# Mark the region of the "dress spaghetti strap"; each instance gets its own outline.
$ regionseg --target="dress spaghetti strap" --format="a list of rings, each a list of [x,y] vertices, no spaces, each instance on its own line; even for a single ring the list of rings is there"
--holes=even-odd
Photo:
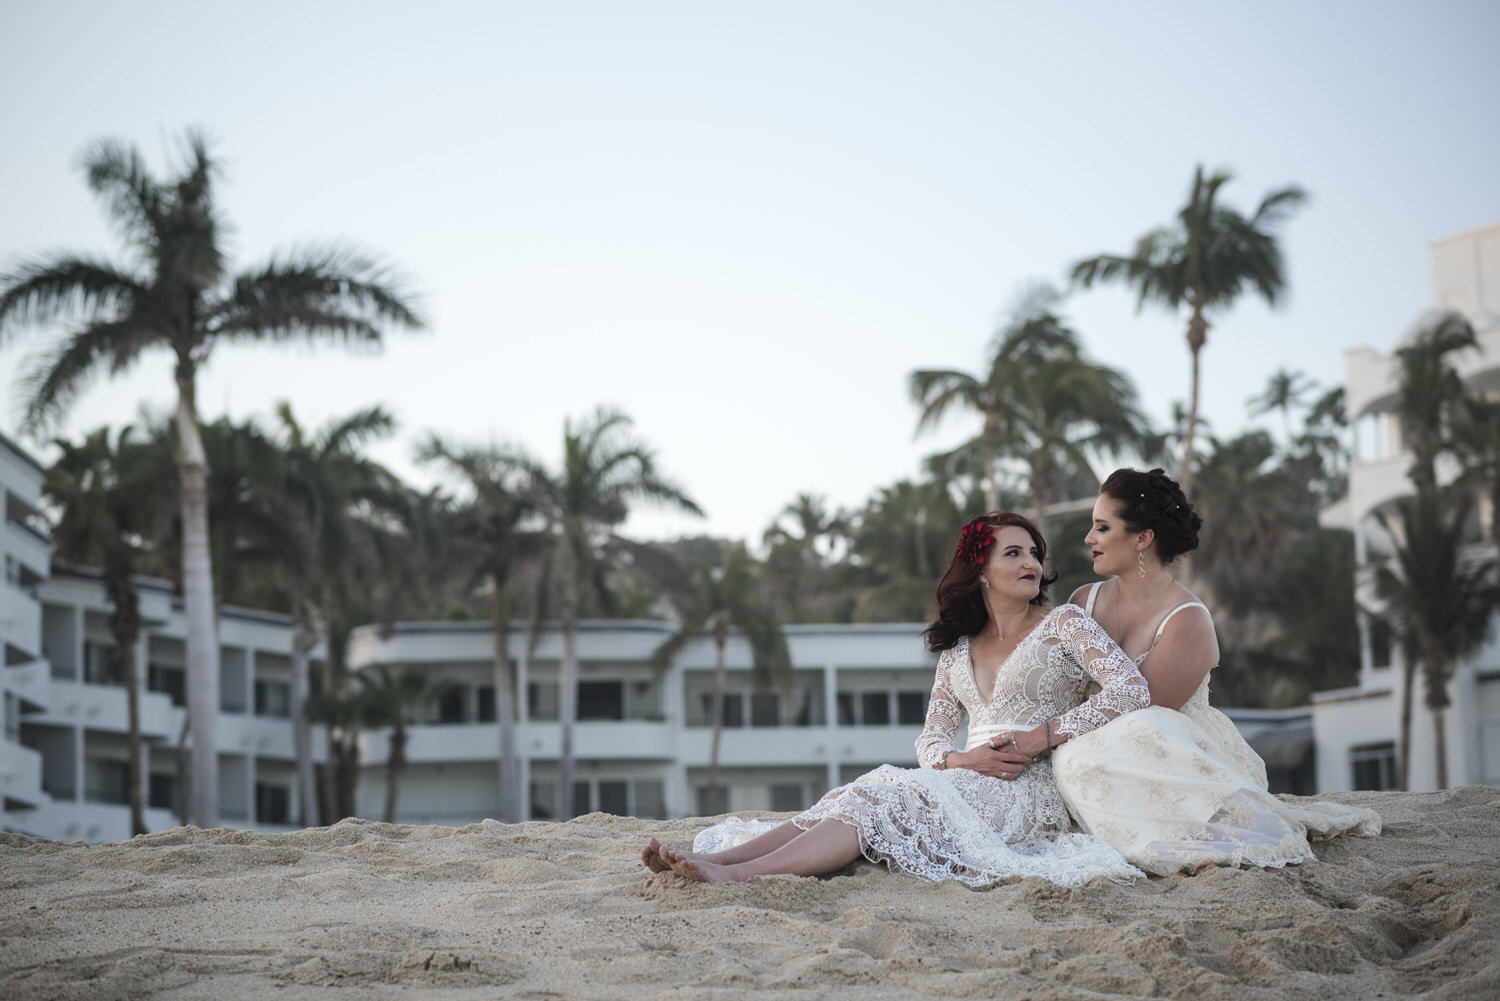
[[[1173,616],[1185,609],[1192,607],[1204,608],[1207,612],[1206,606],[1202,602],[1196,601],[1192,601],[1177,606],[1166,614],[1160,622],[1153,638],[1152,645],[1152,649],[1161,637],[1167,624]]]
[[[1095,582],[1090,588],[1086,601],[1085,612],[1091,617],[1093,617],[1093,611],[1098,590],[1102,582]]]

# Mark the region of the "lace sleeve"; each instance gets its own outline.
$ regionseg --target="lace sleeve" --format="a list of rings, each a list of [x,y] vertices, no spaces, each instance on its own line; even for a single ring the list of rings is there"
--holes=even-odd
[[[958,655],[958,647],[944,651],[940,656],[935,673],[935,680],[929,701],[924,728],[915,743],[919,766],[925,768],[936,767],[944,751],[954,748],[954,739],[967,714],[949,685],[949,670]]]
[[[1063,644],[1082,668],[1100,684],[1101,689],[1080,705],[1060,716],[1053,728],[1054,732],[1071,737],[1080,735],[1103,725],[1118,716],[1150,704],[1149,688],[1135,664],[1092,618],[1076,607],[1066,605],[1059,609],[1058,625]]]

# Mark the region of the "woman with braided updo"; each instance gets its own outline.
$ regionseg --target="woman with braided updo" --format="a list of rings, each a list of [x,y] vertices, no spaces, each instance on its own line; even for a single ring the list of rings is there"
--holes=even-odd
[[[1225,715],[1208,705],[1209,674],[1220,657],[1213,622],[1204,604],[1170,574],[1173,561],[1196,547],[1202,521],[1174,480],[1159,470],[1119,469],[1105,479],[1085,541],[1092,551],[1095,572],[1111,579],[1081,587],[1071,596],[1138,665],[1150,688],[1152,707],[1117,719],[1060,747],[1052,760],[1056,784],[1080,828],[1113,844],[1134,864],[1150,873],[1195,872],[1214,864],[1278,867],[1314,858],[1307,839],[1348,833],[1378,835],[1381,819],[1374,812],[1333,803],[1274,797],[1267,790],[1266,767]]]
[[[938,587],[938,617],[923,634],[930,650],[940,653],[925,727],[915,743],[919,768],[880,767],[832,791],[803,813],[775,827],[731,818],[699,834],[693,851],[667,848],[652,838],[641,854],[646,867],[700,881],[738,881],[765,874],[821,875],[840,869],[861,856],[926,880],[956,880],[978,887],[1019,876],[1038,875],[1062,885],[1077,886],[1099,876],[1125,881],[1142,875],[1102,839],[1071,832],[1069,814],[1052,781],[1045,756],[1050,750],[1147,704],[1147,686],[1133,663],[1079,607],[1050,607],[1046,589],[1056,576],[1045,571],[1046,544],[1037,528],[1019,513],[991,512],[965,524],[951,562]]]

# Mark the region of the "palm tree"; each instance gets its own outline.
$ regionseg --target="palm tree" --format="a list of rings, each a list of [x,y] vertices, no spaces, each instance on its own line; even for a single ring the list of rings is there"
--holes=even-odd
[[[847,536],[848,518],[840,512],[830,510],[824,496],[803,492],[783,508],[764,532],[762,541],[766,549],[765,572],[776,581],[773,591],[779,618],[783,621],[829,621],[835,619],[842,594],[830,586],[829,568],[836,558],[841,540]]]
[[[1281,412],[1287,439],[1291,438],[1290,421],[1290,410],[1299,404],[1314,385],[1303,373],[1280,368],[1272,374],[1264,391],[1248,401],[1251,415],[1257,415],[1276,410]]]
[[[1069,486],[1087,493],[1098,488],[1089,457],[1147,444],[1145,423],[1136,406],[1134,387],[1121,372],[1086,359],[1077,335],[1055,311],[1056,293],[1042,285],[1023,298],[1019,309],[997,336],[990,368],[984,380],[954,370],[924,370],[911,373],[910,388],[914,400],[924,406],[917,429],[932,425],[953,405],[963,403],[984,415],[981,434],[933,461],[939,469],[952,467],[955,461],[979,459],[985,469],[985,503],[992,510],[1000,506],[996,462],[1007,457],[1019,460],[1027,469],[1032,517],[1045,534],[1053,505]]]
[[[712,638],[716,653],[712,714],[713,727],[708,782],[709,796],[717,795],[718,775],[726,678],[725,652],[732,630],[744,636],[751,650],[753,680],[757,689],[768,690],[773,684],[788,689],[795,677],[784,633],[757,581],[756,563],[742,545],[725,545],[722,566],[699,569],[691,589],[677,589],[673,597],[683,618],[676,631],[656,648],[650,660],[659,676],[667,671],[685,646],[706,635]]]
[[[523,820],[520,760],[516,745],[515,671],[509,653],[509,637],[521,561],[538,550],[536,533],[521,530],[523,522],[534,514],[534,507],[518,479],[518,471],[501,450],[458,447],[432,435],[418,446],[417,457],[420,462],[441,464],[461,476],[474,494],[472,501],[457,512],[458,551],[454,558],[464,570],[467,591],[482,585],[488,602],[493,639],[493,680],[498,731],[500,819],[508,824]]]
[[[1451,437],[1461,402],[1467,395],[1462,379],[1452,365],[1451,355],[1478,347],[1474,329],[1462,314],[1452,311],[1430,313],[1420,319],[1403,346],[1397,349],[1397,412],[1405,444],[1412,458],[1408,474],[1419,493],[1430,493],[1436,490],[1436,465],[1439,455],[1451,448]]]
[[[1448,788],[1444,709],[1450,704],[1447,690],[1457,662],[1479,650],[1491,636],[1494,612],[1500,605],[1500,588],[1496,582],[1497,563],[1491,552],[1464,546],[1464,532],[1470,508],[1467,500],[1424,491],[1397,503],[1395,524],[1383,513],[1379,522],[1394,540],[1392,561],[1376,570],[1377,593],[1384,603],[1384,612],[1402,646],[1405,675],[1398,768],[1398,787],[1408,789],[1413,678],[1419,662],[1424,679],[1425,703],[1433,717],[1438,787]]]
[[[105,362],[113,373],[128,367],[149,349],[166,349],[174,360],[182,533],[182,583],[188,621],[186,643],[189,678],[189,712],[195,748],[191,799],[194,822],[206,828],[217,823],[218,792],[215,726],[219,699],[219,660],[206,493],[207,465],[198,424],[195,377],[219,343],[323,338],[378,345],[384,323],[419,328],[422,320],[379,264],[338,248],[273,256],[267,264],[232,277],[227,272],[213,195],[218,166],[201,133],[187,133],[186,162],[178,175],[162,182],[149,173],[138,151],[114,140],[98,141],[82,157],[88,182],[124,235],[134,260],[120,265],[85,256],[57,252],[25,263],[0,278],[0,339],[22,325],[75,324],[72,333],[26,377],[24,426],[33,431],[58,420],[90,374]]]
[[[533,603],[532,636],[536,637],[541,612],[551,598],[561,619],[562,651],[559,667],[559,717],[561,729],[558,800],[559,818],[573,817],[572,801],[574,765],[573,734],[576,718],[578,670],[575,641],[579,612],[586,588],[600,588],[604,561],[612,542],[616,550],[633,545],[613,532],[625,520],[634,501],[665,503],[694,514],[703,513],[684,491],[657,471],[654,452],[629,434],[630,418],[618,411],[603,406],[582,423],[565,422],[562,466],[554,471],[519,453],[508,460],[526,473],[528,494],[534,499],[543,522],[547,546],[538,571],[539,600]]]
[[[1472,488],[1488,500],[1489,522],[1486,527],[1488,540],[1493,544],[1500,544],[1500,401],[1469,394],[1460,401],[1451,433],[1453,449],[1459,457],[1462,472],[1455,485],[1461,488]]]
[[[1212,596],[1223,655],[1216,693],[1233,705],[1252,704],[1257,688],[1250,673],[1250,651],[1274,625],[1266,619],[1265,598],[1274,574],[1282,566],[1294,526],[1287,517],[1288,485],[1285,473],[1274,463],[1276,449],[1268,432],[1256,429],[1222,443],[1210,438],[1211,449],[1199,457],[1199,487],[1193,502],[1205,522],[1193,564]]]
[[[370,442],[388,437],[395,429],[395,419],[381,406],[370,407],[333,420],[313,435],[304,429],[285,400],[276,409],[278,435],[274,442],[282,463],[282,478],[263,487],[259,506],[266,515],[261,534],[269,544],[269,553],[283,572],[289,586],[293,628],[291,713],[293,720],[304,824],[311,825],[317,815],[309,720],[304,706],[311,690],[310,653],[331,632],[330,625],[352,622],[350,591],[367,592],[366,582],[381,581],[390,567],[382,557],[382,537],[388,533],[387,523],[406,514],[405,489],[391,473],[363,453]],[[335,692],[343,690],[342,659],[332,649],[331,636],[322,689]],[[331,812],[344,815],[352,811],[352,777],[344,767],[337,790],[345,801]],[[340,748],[354,738],[351,731],[332,734],[336,766],[342,759]]]
[[[78,445],[59,438],[53,442],[62,452],[45,474],[42,492],[58,515],[51,531],[58,559],[102,567],[104,589],[112,605],[110,628],[115,648],[122,661],[127,700],[128,786],[132,834],[146,834],[142,780],[142,740],[140,727],[138,642],[141,628],[139,597],[133,578],[141,561],[151,559],[150,540],[161,531],[160,518],[170,499],[162,495],[162,466],[171,462],[165,454],[134,438],[132,428],[125,425],[112,442],[108,427],[93,431]]]
[[[394,672],[387,664],[374,664],[359,673],[360,690],[358,696],[361,702],[360,725],[366,728],[390,728],[387,764],[387,789],[384,823],[395,823],[400,781],[405,769],[409,726],[422,723],[428,710],[458,688],[455,680],[434,678],[426,668],[409,664]]]
[[[1035,360],[1032,356],[1009,357],[999,349],[1006,343],[1022,346],[1028,353],[1045,352],[1059,346],[1055,340],[1057,325],[1053,311],[1059,298],[1055,290],[1039,283],[1023,290],[1006,326],[996,337],[996,347],[988,370],[981,378],[959,370],[915,370],[909,377],[910,398],[923,408],[916,428],[918,434],[935,426],[952,408],[961,407],[977,413],[982,420],[979,434],[961,447],[964,457],[972,460],[980,471],[986,510],[998,510],[1000,490],[998,464],[1006,451],[1006,441],[1012,422],[1013,398],[1019,365]]]
[[[944,485],[936,481],[915,482],[903,480],[877,491],[855,518],[851,534],[851,562],[857,582],[858,596],[852,616],[855,621],[901,622],[930,620],[937,579],[947,564],[955,528],[962,520],[962,511],[978,509],[979,499],[960,507]]]
[[[1200,356],[1210,324],[1206,315],[1209,311],[1229,307],[1245,290],[1252,289],[1273,307],[1286,289],[1283,259],[1274,231],[1290,212],[1306,202],[1307,194],[1294,184],[1268,193],[1250,218],[1217,202],[1220,189],[1233,178],[1231,172],[1220,170],[1206,176],[1201,165],[1196,169],[1189,199],[1173,225],[1154,230],[1141,237],[1131,255],[1104,254],[1077,262],[1072,269],[1072,280],[1086,288],[1096,281],[1121,281],[1138,291],[1138,309],[1151,299],[1174,311],[1184,304],[1190,308],[1187,337],[1191,358],[1190,402],[1178,478],[1185,491],[1190,491],[1200,396]]]

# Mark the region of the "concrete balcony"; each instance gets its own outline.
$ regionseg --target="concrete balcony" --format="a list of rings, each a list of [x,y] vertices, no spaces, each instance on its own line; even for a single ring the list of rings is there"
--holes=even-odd
[[[621,759],[671,761],[679,754],[680,733],[672,724],[664,722],[630,721],[577,723],[574,729],[574,755],[576,759]],[[494,724],[456,724],[412,727],[408,730],[407,759],[411,764],[495,760],[499,747],[498,727]],[[517,750],[526,758],[557,758],[561,745],[560,725],[553,723],[528,723],[517,725]],[[389,729],[363,736],[361,744],[362,759],[368,762],[384,761],[389,753]]]
[[[219,754],[246,755],[290,761],[296,760],[292,720],[287,718],[230,714],[219,714],[216,737]],[[327,744],[325,730],[320,726],[313,726],[311,736],[311,748],[314,762],[325,761]]]
[[[725,729],[721,740],[720,764],[736,766],[791,767],[851,763],[874,763],[915,764],[914,727],[790,727]],[[711,753],[712,731],[708,727],[684,730],[680,746],[680,760],[687,767],[705,767]]]
[[[46,538],[25,525],[10,520],[4,527],[5,553],[23,564],[40,577],[45,577],[48,573],[51,561],[51,544]]]
[[[0,627],[4,628],[0,634],[5,650],[0,650],[0,664],[11,647],[32,658],[41,658],[42,622],[41,604],[33,595],[8,581],[0,581]]]
[[[1405,454],[1377,462],[1356,464],[1350,470],[1349,498],[1356,500],[1350,514],[1355,524],[1383,505],[1412,493],[1413,487],[1407,473],[1410,463],[1410,457]]]
[[[26,817],[26,825],[30,830],[50,832],[45,836],[62,841],[82,840],[91,843],[98,843],[129,840],[132,836],[129,805],[117,804],[50,800]],[[167,830],[178,826],[179,820],[170,810],[146,809],[144,818],[146,826],[151,831]]]
[[[128,732],[127,693],[123,687],[54,680],[51,684],[51,703],[44,714],[27,721],[48,725],[81,726],[91,730],[122,734]],[[140,700],[140,730],[144,738],[175,744],[181,728],[183,710],[173,706],[169,696],[155,692],[142,692]]]
[[[42,755],[37,750],[15,744],[5,743],[0,758],[0,800],[5,810],[31,809],[39,806],[48,800],[41,786]]]
[[[3,689],[14,694],[20,699],[22,712],[45,712],[51,704],[52,688],[49,663],[44,660],[34,660],[24,664],[3,668]]]

